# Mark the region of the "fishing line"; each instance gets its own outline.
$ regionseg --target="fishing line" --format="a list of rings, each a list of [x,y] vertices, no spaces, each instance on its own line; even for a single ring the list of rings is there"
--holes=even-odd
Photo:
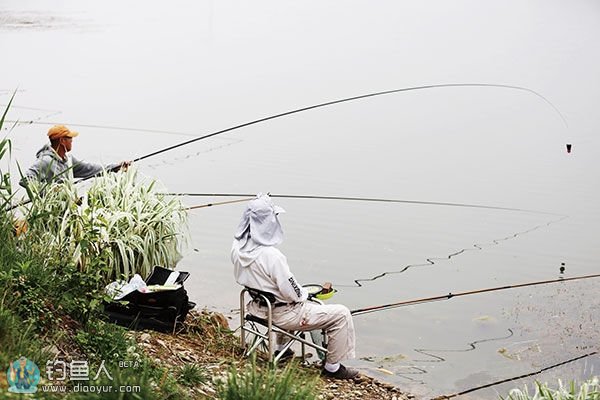
[[[428,205],[453,206],[460,207],[493,209],[551,215],[559,215],[552,213],[523,209],[454,203],[436,202],[426,202],[406,200],[373,198],[346,197],[334,196],[298,195],[281,194],[283,195],[272,194],[268,194],[273,198],[311,199],[374,202],[401,203]],[[430,257],[426,259],[427,263],[417,264],[411,264],[398,271],[387,271],[370,278],[355,279],[354,281],[357,287],[363,287],[362,282],[371,282],[384,277],[388,275],[404,273],[411,268],[429,266],[436,264],[434,260],[449,260],[454,257],[469,251],[482,251],[484,246],[499,245],[500,242],[512,239],[539,229],[543,226],[549,226],[554,223],[557,223],[569,217],[563,215],[562,218],[548,222],[523,231],[518,232],[502,238],[494,239],[489,243],[479,244],[477,243],[473,244],[473,248],[464,248],[460,250],[443,257]],[[189,210],[236,203],[247,201],[254,199],[256,195],[250,194],[214,193],[210,194],[204,193],[164,193],[163,195],[169,196],[212,197],[246,197],[237,200],[203,204],[185,208],[185,210]]]
[[[15,109],[20,109],[38,111],[50,112],[51,114],[60,113],[62,112],[58,110],[53,110],[42,108],[29,107],[25,106],[21,106],[11,105],[10,108]],[[0,104],[0,107],[5,107],[10,106],[7,104]],[[8,122],[21,122],[19,121],[5,121]]]
[[[412,360],[413,362],[428,363],[437,363],[444,362],[447,360],[441,356],[428,353],[429,352],[469,352],[477,349],[477,345],[488,342],[504,340],[508,339],[514,336],[514,331],[510,328],[506,330],[510,333],[504,336],[477,340],[467,344],[468,347],[464,349],[414,349],[415,352],[431,357],[433,359],[419,360]],[[413,365],[399,365],[395,367],[397,376],[404,379],[421,384],[425,384],[424,381],[407,376],[405,375],[424,375],[429,373],[426,369]],[[377,364],[379,366],[378,370],[384,369],[387,367],[385,358],[377,360],[375,357],[361,357],[361,360]],[[398,368],[406,369],[399,372]],[[393,374],[393,372],[388,371],[388,373]]]
[[[223,149],[243,142],[245,140],[230,138],[221,138],[221,140],[229,141],[229,143],[213,146],[205,150],[201,150],[190,154],[185,155],[181,157],[172,157],[163,159],[155,163],[151,164],[152,163],[147,164],[147,167],[153,169],[160,167],[164,165],[175,165],[180,162],[200,156],[200,155]]]
[[[566,278],[562,278],[551,280],[537,281],[518,284],[501,286],[454,293],[451,292],[445,295],[436,296],[416,299],[381,305],[374,306],[352,310],[349,312],[353,315],[359,315],[411,305],[423,304],[438,301],[448,300],[452,298],[471,295],[517,288],[542,285],[563,282],[587,279],[596,278],[600,277],[600,274],[593,274]]]
[[[443,257],[431,257],[426,259],[427,263],[415,264],[410,264],[397,271],[387,271],[373,277],[354,280],[356,286],[360,287],[364,286],[360,282],[372,282],[388,275],[404,273],[411,268],[431,266],[436,264],[434,260],[449,260],[454,257],[469,251],[482,251],[485,246],[499,245],[499,242],[509,240],[526,234],[541,228],[543,226],[549,226],[552,224],[557,223],[569,217],[568,216],[564,216],[557,220],[550,221],[545,224],[539,225],[524,231],[521,231],[499,239],[492,240],[492,242],[483,244],[473,244],[473,248],[464,248],[460,250]],[[337,285],[340,286],[348,286],[346,285]]]
[[[533,94],[540,98],[550,105],[560,117],[566,128],[568,128],[568,124],[565,118],[555,106],[547,99],[539,93],[531,89],[518,86],[499,84],[477,83],[451,83],[449,84],[438,84],[404,88],[377,92],[345,98],[322,103],[300,108],[258,119],[227,128],[191,139],[153,152],[134,159],[133,161],[137,162],[201,140],[205,139],[245,127],[282,117],[310,110],[337,104],[366,98],[379,96],[402,92],[437,88],[460,87],[484,87],[501,88],[525,91]]]
[[[4,96],[2,95],[13,94],[19,92],[26,92],[26,90],[22,89],[0,89],[0,95]]]
[[[414,349],[414,351],[418,353],[433,358],[426,360],[412,360],[415,362],[422,362],[435,363],[447,361],[443,357],[428,353],[429,352],[467,352],[472,351],[477,349],[477,345],[483,343],[495,341],[505,340],[511,338],[514,334],[513,330],[509,328],[507,330],[509,334],[505,336],[478,340],[468,343],[468,348],[464,349]]]
[[[183,132],[171,131],[149,129],[137,128],[133,128],[113,126],[104,125],[88,124],[80,124],[60,122],[42,122],[35,120],[29,120],[25,121],[19,120],[9,120],[5,122],[14,122],[21,125],[27,124],[44,125],[68,125],[72,127],[85,128],[94,128],[115,130],[128,131],[142,132],[149,133],[157,133],[174,135],[194,137],[198,137],[196,134]],[[48,117],[56,114],[50,114]],[[43,110],[46,111],[51,111],[49,110]],[[57,113],[61,113],[60,111]]]
[[[284,194],[269,194],[270,197],[275,198],[306,199],[328,200],[349,201],[372,202],[395,203],[423,205],[449,206],[456,207],[475,208],[522,212],[539,214],[552,215],[558,216],[559,214],[532,210],[484,205],[459,203],[423,201],[395,199],[375,198],[350,197],[334,196],[305,195]],[[244,197],[252,199],[257,196],[253,194],[211,193],[213,194],[203,193],[162,193],[166,196],[212,197]],[[202,205],[200,205],[195,208],[201,208]]]
[[[583,355],[572,358],[568,360],[564,361],[548,366],[536,371],[518,376],[509,378],[502,380],[479,386],[472,388],[459,392],[452,394],[439,396],[430,400],[442,400],[449,399],[483,389],[495,386],[501,384],[529,377],[540,374],[546,371],[569,363],[598,354],[598,351],[594,351]]]
[[[31,108],[31,109],[49,112],[49,114],[40,116],[34,119],[29,120],[25,121],[17,120],[7,120],[6,122],[14,123],[13,124],[12,130],[13,129],[18,126],[22,125],[41,124],[46,124],[42,122],[38,122],[42,119],[45,119],[54,116],[62,114],[62,111],[45,110],[39,109],[35,109]],[[25,107],[19,107],[22,108],[27,108]],[[57,124],[53,124],[51,125],[55,125]]]

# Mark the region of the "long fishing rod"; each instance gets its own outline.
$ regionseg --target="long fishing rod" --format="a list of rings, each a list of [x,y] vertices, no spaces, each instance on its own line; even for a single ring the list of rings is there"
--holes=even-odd
[[[450,293],[443,295],[417,299],[409,300],[393,303],[357,309],[350,311],[352,315],[358,315],[405,306],[447,300],[452,298],[502,290],[533,286],[549,284],[570,281],[596,278],[600,277],[600,274],[593,274],[566,278],[561,278],[552,280],[538,281],[519,284],[502,286],[475,290],[454,293]]]
[[[252,196],[254,197],[250,197],[236,200],[225,201],[221,202],[210,203],[199,205],[187,207],[184,208],[185,211],[209,207],[236,203],[242,202],[249,201],[255,198],[255,196]]]
[[[423,90],[437,88],[460,87],[491,87],[525,91],[531,93],[540,98],[550,105],[560,117],[566,127],[568,127],[568,123],[557,107],[541,94],[531,89],[519,86],[499,84],[477,83],[452,83],[448,84],[437,84],[403,88],[366,94],[340,99],[300,108],[281,113],[258,119],[197,137],[153,152],[133,159],[132,162],[137,162],[169,151],[192,143],[245,127],[282,117],[302,112],[332,105],[361,99],[403,92],[418,90]],[[27,200],[26,202],[10,208],[7,211],[11,210],[19,206],[29,203]],[[77,184],[92,177],[78,180]]]
[[[445,206],[490,209],[508,211],[514,211],[559,216],[557,214],[546,212],[524,209],[473,204],[442,202],[407,200],[397,199],[375,198],[352,197],[334,196],[304,195],[286,194],[269,194],[270,197],[275,198],[304,199],[330,200],[347,201],[371,202],[394,203]],[[209,197],[244,197],[245,199],[239,201],[239,202],[255,198],[255,194],[214,193],[210,194],[206,193],[164,193],[164,195],[169,196]],[[238,201],[226,202],[206,204],[191,207],[198,208],[208,207],[213,205],[228,204],[233,203]]]
[[[139,157],[132,161],[137,162],[195,142],[239,129],[245,127],[282,117],[310,110],[337,104],[366,98],[379,96],[402,92],[437,88],[460,87],[488,87],[501,88],[525,91],[533,94],[542,99],[553,108],[555,112],[559,115],[565,126],[568,127],[567,121],[557,108],[547,99],[539,93],[531,89],[518,86],[499,84],[477,83],[452,83],[448,84],[437,84],[403,88],[360,95],[331,101],[300,108],[258,119],[214,132],[185,141],[153,152]]]

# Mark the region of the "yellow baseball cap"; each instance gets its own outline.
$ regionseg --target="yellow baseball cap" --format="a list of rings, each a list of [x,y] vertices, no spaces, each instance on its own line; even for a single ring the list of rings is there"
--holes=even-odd
[[[58,139],[64,137],[68,137],[73,138],[79,135],[79,133],[74,131],[69,130],[66,126],[62,125],[56,125],[49,129],[48,134],[49,139]]]

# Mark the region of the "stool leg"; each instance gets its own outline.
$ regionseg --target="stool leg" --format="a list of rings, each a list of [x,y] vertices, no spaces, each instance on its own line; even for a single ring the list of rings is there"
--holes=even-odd
[[[244,295],[247,289],[243,289],[240,294],[240,343],[241,347],[245,352],[246,344],[246,336],[245,338],[246,333],[244,327],[245,329],[245,313],[246,315],[245,308],[245,297]]]
[[[305,343],[301,342],[301,353],[302,361],[304,362],[306,359],[306,352]],[[298,335],[302,338],[305,339],[305,334],[306,333],[302,332]]]
[[[268,347],[268,356],[269,362],[273,363],[274,353],[273,346],[273,342],[275,341],[273,333],[272,324],[272,308],[270,303],[267,299],[267,304],[268,314],[267,312],[268,319],[267,317],[268,325],[267,329]]]

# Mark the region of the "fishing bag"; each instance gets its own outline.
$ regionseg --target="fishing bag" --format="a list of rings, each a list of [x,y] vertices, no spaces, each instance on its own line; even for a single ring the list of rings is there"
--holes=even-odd
[[[171,332],[182,325],[189,311],[195,307],[195,303],[190,302],[183,284],[189,276],[189,272],[177,271],[179,274],[174,283],[182,286],[177,289],[144,293],[136,290],[115,301],[104,303],[104,313],[111,322],[134,329],[151,329],[164,332]],[[167,279],[173,271],[156,265],[150,275],[145,281],[146,285],[164,285]]]

